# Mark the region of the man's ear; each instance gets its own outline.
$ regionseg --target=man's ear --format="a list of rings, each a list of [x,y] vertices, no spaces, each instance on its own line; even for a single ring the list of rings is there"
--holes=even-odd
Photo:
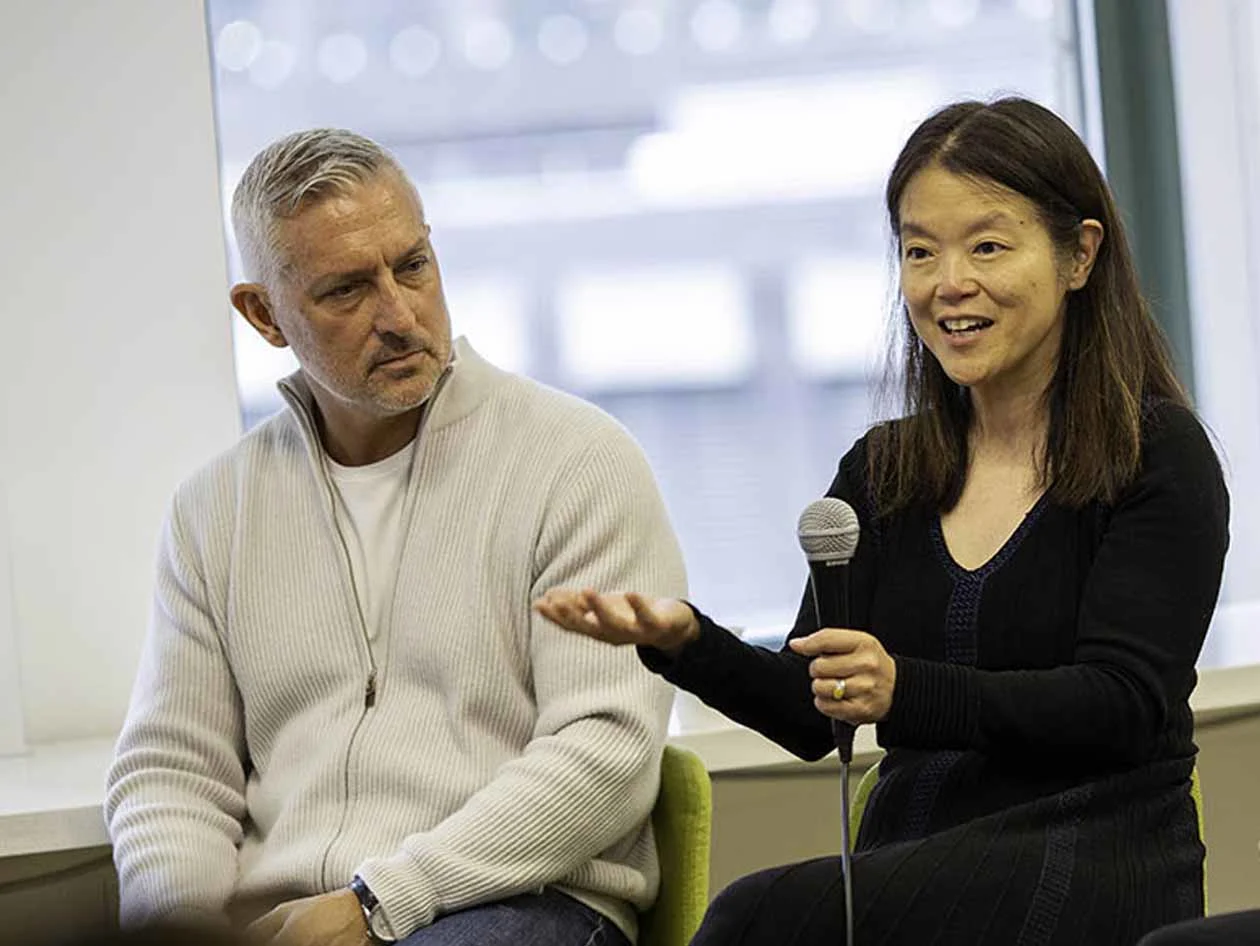
[[[279,348],[287,347],[288,343],[273,316],[269,296],[265,287],[257,283],[241,283],[233,286],[230,291],[230,298],[233,306],[268,343]]]
[[[1098,220],[1086,219],[1080,223],[1080,233],[1077,247],[1073,252],[1069,268],[1068,285],[1069,290],[1077,290],[1085,286],[1092,271],[1105,235],[1103,226]]]

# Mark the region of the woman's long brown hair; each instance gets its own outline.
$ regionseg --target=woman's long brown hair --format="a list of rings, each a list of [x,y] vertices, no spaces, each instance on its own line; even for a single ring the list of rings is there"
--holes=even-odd
[[[992,103],[962,102],[946,107],[923,122],[908,139],[890,175],[886,191],[886,205],[894,243],[900,251],[900,203],[906,187],[915,174],[931,165],[1018,193],[1034,204],[1055,246],[1066,260],[1077,248],[1082,220],[1100,220],[1105,234],[1086,286],[1069,294],[1057,370],[1044,396],[1050,418],[1040,478],[1054,501],[1077,508],[1093,500],[1112,501],[1135,476],[1139,467],[1144,407],[1158,398],[1188,406],[1188,399],[1175,373],[1165,338],[1144,300],[1117,206],[1100,171],[1077,134],[1051,111],[1024,98],[1005,98]],[[966,475],[971,408],[968,390],[952,382],[912,329],[904,299],[899,298],[897,316],[903,336],[900,357],[893,351],[886,376],[901,387],[902,419],[875,428],[869,439],[869,466],[877,507],[884,514],[919,502],[946,511],[958,501]]]

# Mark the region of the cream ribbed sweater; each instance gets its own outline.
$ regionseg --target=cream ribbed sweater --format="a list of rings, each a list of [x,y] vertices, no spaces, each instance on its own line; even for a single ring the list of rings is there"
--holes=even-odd
[[[127,923],[182,910],[220,910],[232,897],[292,897],[338,888],[359,871],[380,899],[388,921],[401,936],[449,911],[554,883],[610,916],[633,936],[634,910],[650,904],[659,881],[650,822],[670,697],[629,648],[611,648],[562,631],[531,612],[529,603],[550,586],[592,586],[680,597],[686,590],[681,556],[647,462],[627,432],[595,407],[488,365],[460,339],[454,366],[441,384],[421,425],[408,491],[406,534],[392,606],[369,647],[333,514],[331,489],[312,419],[310,395],[299,375],[282,385],[291,408],[266,422],[178,489],[165,527],[153,614],[127,719],[108,778],[107,811]]]

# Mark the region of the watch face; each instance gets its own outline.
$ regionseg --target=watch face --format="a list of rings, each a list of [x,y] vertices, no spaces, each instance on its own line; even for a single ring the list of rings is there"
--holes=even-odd
[[[378,906],[370,912],[368,919],[369,932],[376,940],[387,943],[397,942],[389,929],[381,910]]]

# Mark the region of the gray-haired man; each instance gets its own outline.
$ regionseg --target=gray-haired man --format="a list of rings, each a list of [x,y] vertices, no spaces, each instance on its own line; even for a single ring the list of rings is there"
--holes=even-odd
[[[231,288],[232,304],[269,343],[292,348],[302,369],[280,385],[289,406],[179,488],[166,521],[151,628],[109,783],[107,811],[127,924],[175,914],[263,913],[251,929],[276,943],[357,946],[367,938],[421,944],[616,943],[635,936],[635,910],[651,903],[658,879],[650,824],[669,697],[633,656],[566,633],[530,611],[530,602],[552,585],[639,588],[663,597],[685,593],[681,557],[647,463],[623,428],[588,404],[493,368],[451,332],[437,264],[419,196],[396,162],[373,142],[345,131],[316,130],[283,138],[255,157],[235,192],[233,221],[249,281]]]

